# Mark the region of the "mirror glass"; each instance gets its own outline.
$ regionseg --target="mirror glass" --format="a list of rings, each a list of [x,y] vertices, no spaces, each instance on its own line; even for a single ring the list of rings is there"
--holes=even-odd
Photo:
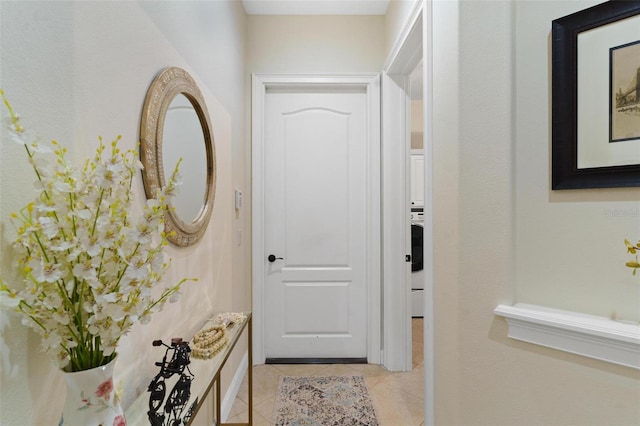
[[[184,223],[193,223],[201,213],[206,201],[206,184],[207,180],[206,149],[202,128],[197,114],[193,106],[187,97],[180,93],[171,101],[165,117],[163,136],[163,147],[162,151],[165,183],[169,179],[173,171],[172,167],[182,158],[180,170],[182,185],[178,188],[178,192],[171,201],[177,215]]]
[[[169,202],[169,207],[165,215],[165,229],[168,241],[180,246],[189,246],[198,241],[203,235],[211,218],[215,193],[216,175],[215,147],[210,120],[203,96],[192,77],[184,69],[172,67],[161,71],[151,84],[146,96],[142,115],[140,131],[140,155],[143,166],[142,177],[147,198],[154,198],[159,188],[163,188],[173,172],[175,166],[182,157],[179,169],[181,185],[177,189],[177,193]]]

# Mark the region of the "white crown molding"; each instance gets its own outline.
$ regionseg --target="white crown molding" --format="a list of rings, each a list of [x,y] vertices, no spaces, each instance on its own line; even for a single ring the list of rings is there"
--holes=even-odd
[[[508,336],[514,339],[532,343],[551,348],[600,360],[633,368],[640,369],[640,324],[617,321],[607,318],[554,309],[541,306],[518,303],[514,306],[500,305],[494,310],[495,314],[505,318],[509,326]]]
[[[249,15],[384,15],[389,5],[389,0],[243,0],[242,2],[246,13]]]

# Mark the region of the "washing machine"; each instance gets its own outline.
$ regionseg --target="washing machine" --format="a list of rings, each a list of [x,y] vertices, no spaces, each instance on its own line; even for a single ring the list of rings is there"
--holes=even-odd
[[[424,282],[423,259],[424,237],[424,225],[423,208],[411,208],[411,271],[411,307],[412,317],[424,317]]]

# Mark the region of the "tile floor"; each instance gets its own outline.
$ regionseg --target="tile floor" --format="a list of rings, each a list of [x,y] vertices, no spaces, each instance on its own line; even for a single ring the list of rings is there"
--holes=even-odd
[[[413,370],[409,372],[389,372],[379,365],[359,364],[260,365],[253,368],[253,426],[270,426],[279,377],[283,375],[300,376],[361,375],[365,377],[378,419],[381,426],[420,426],[424,424],[423,416],[424,396],[423,334],[423,320],[414,318],[412,322],[413,348]],[[245,378],[228,418],[228,423],[247,422],[248,415],[247,406],[247,382]]]

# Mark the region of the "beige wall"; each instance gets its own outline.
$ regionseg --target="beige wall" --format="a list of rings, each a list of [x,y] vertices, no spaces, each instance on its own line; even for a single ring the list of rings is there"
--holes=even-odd
[[[411,131],[411,149],[424,149],[424,144],[423,140],[424,136],[424,121],[423,117],[424,111],[424,104],[422,100],[411,100],[411,121],[410,125]]]
[[[246,212],[234,213],[233,188],[245,188],[244,43],[246,19],[240,3],[233,1],[199,2],[4,2],[0,3],[1,28],[0,84],[28,126],[47,140],[55,138],[70,148],[70,155],[76,164],[93,152],[100,134],[109,141],[118,134],[123,135],[122,148],[135,148],[144,96],[153,78],[164,66],[180,66],[190,72],[202,90],[211,118],[217,152],[218,180],[213,216],[206,234],[196,246],[181,249],[171,246],[167,251],[173,262],[166,280],[172,284],[182,277],[197,277],[201,281],[186,285],[179,303],[169,305],[146,326],[136,325],[129,335],[121,339],[115,375],[116,384],[124,389],[125,404],[138,392],[145,392],[148,381],[158,372],[153,363],[163,355],[150,345],[153,339],[188,336],[195,331],[210,310],[250,310],[250,289],[243,243],[237,246],[236,229],[247,234]],[[15,317],[2,317],[3,332],[0,421],[3,425],[56,424],[61,412],[65,386],[60,374],[39,351],[39,343],[33,334],[26,332]],[[9,143],[3,129],[0,147],[0,216],[2,247],[1,273],[5,280],[10,277],[11,263],[6,248],[14,235],[8,216],[30,200],[34,178],[19,146]],[[144,197],[141,179],[134,181],[135,209],[140,212]],[[235,358],[231,370],[239,364]]]
[[[570,193],[549,192],[549,35],[551,20],[588,6],[585,2],[507,1],[434,2],[434,139],[435,341],[435,389],[436,425],[500,424],[505,425],[599,425],[606,424],[625,425],[640,424],[640,372],[635,370],[508,339],[505,321],[492,313],[498,303],[528,302],[607,315],[614,306],[638,318],[638,282],[626,279],[629,271],[619,267],[626,254],[619,247],[625,233],[638,235],[638,218],[609,219],[603,212],[612,208],[637,209],[638,190],[577,191]]]
[[[384,16],[248,16],[247,52],[248,70],[253,73],[310,73],[321,74],[337,73],[380,72],[385,59],[384,42]]]

